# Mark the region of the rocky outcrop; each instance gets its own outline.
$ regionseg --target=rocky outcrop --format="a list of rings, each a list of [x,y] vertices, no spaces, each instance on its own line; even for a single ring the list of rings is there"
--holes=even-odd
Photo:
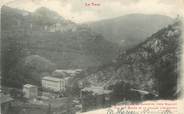
[[[168,99],[172,98],[176,98],[177,80],[179,76],[179,68],[178,64],[180,60],[180,56],[181,50],[180,48],[181,44],[180,38],[181,34],[181,22],[177,21],[177,22],[167,27],[162,29],[150,37],[145,41],[141,43],[133,48],[128,50],[121,53],[116,61],[112,65],[104,66],[98,70],[90,76],[88,78],[92,85],[103,85],[110,86],[115,84],[119,82],[127,83],[132,88],[143,90],[147,91],[151,93],[158,94],[160,98],[164,98]]]

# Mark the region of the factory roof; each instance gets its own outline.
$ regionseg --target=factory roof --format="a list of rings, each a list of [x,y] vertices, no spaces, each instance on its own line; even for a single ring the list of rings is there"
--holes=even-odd
[[[64,76],[68,74],[69,75],[74,76],[79,73],[82,72],[82,69],[66,69],[68,70],[61,69],[57,69],[52,73],[63,75]]]
[[[112,92],[111,90],[105,90],[104,88],[100,87],[87,87],[81,90],[84,91],[93,92],[93,95],[99,95],[108,94]]]
[[[37,87],[35,85],[27,84],[25,84],[24,87],[30,88],[33,87]]]
[[[61,81],[63,79],[60,78],[48,76],[46,76],[41,79],[43,80],[54,81],[58,82],[56,81]]]
[[[130,90],[132,91],[136,91],[142,94],[149,94],[150,92],[143,90],[135,89],[131,88]]]
[[[5,95],[2,93],[0,95],[0,104],[12,101],[14,99],[10,97],[11,96]]]

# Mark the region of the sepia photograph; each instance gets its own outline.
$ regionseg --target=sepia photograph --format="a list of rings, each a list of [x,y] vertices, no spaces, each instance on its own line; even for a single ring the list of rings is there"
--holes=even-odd
[[[184,100],[184,68],[183,42],[184,0],[85,0],[0,0],[0,27],[0,99],[1,107],[0,114],[183,114]]]

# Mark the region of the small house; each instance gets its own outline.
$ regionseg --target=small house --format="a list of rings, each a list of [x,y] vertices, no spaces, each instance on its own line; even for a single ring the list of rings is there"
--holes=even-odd
[[[82,110],[83,112],[88,111],[94,109],[100,108],[107,107],[111,105],[111,95],[112,91],[110,90],[105,90],[104,88],[100,87],[87,87],[83,89],[82,88],[80,95],[82,106]]]
[[[29,84],[27,84],[23,86],[23,89],[24,97],[29,99],[30,98],[36,98],[38,95],[38,90],[37,86]]]

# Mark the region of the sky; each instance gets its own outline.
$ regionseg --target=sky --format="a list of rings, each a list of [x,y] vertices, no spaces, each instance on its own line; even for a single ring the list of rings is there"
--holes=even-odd
[[[180,15],[184,15],[184,0],[0,0],[0,5],[1,7],[4,3],[5,4],[11,7],[27,10],[32,12],[33,11],[40,7],[46,7],[50,9],[55,11],[66,19],[68,19],[77,23],[81,23],[91,21],[95,21],[117,17],[132,13],[154,14],[158,14],[165,15],[175,18],[178,14]],[[96,4],[98,5],[92,5],[92,3]],[[90,7],[89,5],[87,6],[86,4],[90,4]]]

